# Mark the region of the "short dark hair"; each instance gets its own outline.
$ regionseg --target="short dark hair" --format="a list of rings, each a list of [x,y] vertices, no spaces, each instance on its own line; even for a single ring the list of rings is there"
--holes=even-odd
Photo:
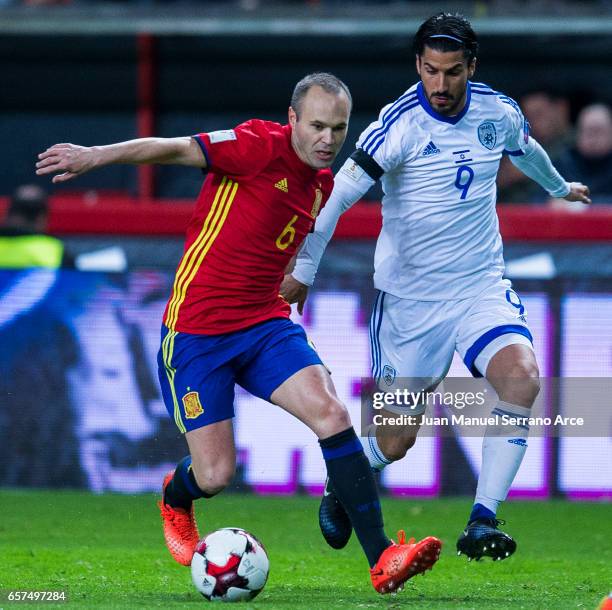
[[[426,20],[419,28],[415,36],[413,43],[414,52],[419,56],[423,54],[425,46],[441,52],[450,52],[463,50],[464,57],[469,64],[477,57],[479,46],[476,34],[468,20],[462,14],[440,12]]]
[[[290,105],[299,117],[300,104],[312,86],[318,86],[328,93],[335,94],[339,94],[343,92],[348,96],[349,103],[352,108],[352,97],[348,86],[338,78],[332,74],[324,72],[316,72],[307,75],[298,82],[295,86],[291,98]]]
[[[20,217],[32,222],[48,212],[48,204],[47,193],[40,186],[33,184],[27,184],[17,188],[11,197],[7,213],[8,217]]]

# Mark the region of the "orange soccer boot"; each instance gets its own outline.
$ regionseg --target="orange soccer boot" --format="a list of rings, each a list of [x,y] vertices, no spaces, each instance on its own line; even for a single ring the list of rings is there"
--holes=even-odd
[[[195,518],[193,504],[189,510],[181,508],[175,508],[165,504],[164,499],[166,488],[172,479],[174,472],[169,472],[164,479],[162,489],[162,499],[158,504],[162,516],[164,536],[166,545],[172,556],[177,562],[188,567],[191,563],[195,548],[200,538]]]
[[[417,543],[412,537],[407,544],[405,540],[405,534],[402,529],[398,534],[398,543],[394,543],[383,551],[378,561],[370,571],[372,583],[377,592],[382,594],[391,593],[403,589],[403,583],[414,576],[430,570],[439,557],[442,544],[440,540],[431,536],[425,538]]]

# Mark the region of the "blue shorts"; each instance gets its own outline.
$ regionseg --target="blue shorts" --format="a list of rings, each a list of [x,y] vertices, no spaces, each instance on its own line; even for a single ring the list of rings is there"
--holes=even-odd
[[[321,360],[309,343],[302,327],[287,319],[272,319],[243,330],[220,335],[198,335],[172,331],[162,325],[161,346],[158,356],[158,372],[164,402],[169,413],[182,433],[234,417],[234,387],[236,382],[251,394],[268,401],[272,393],[286,380],[298,371],[310,365],[321,364]]]

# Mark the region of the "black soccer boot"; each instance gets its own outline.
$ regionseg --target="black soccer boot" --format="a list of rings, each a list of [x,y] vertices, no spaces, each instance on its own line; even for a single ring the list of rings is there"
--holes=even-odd
[[[352,529],[352,525],[349,517],[344,508],[333,492],[327,478],[324,492],[319,509],[319,521],[320,529],[324,538],[328,545],[335,549],[341,549],[345,547],[351,537]]]
[[[470,522],[462,533],[457,542],[457,555],[466,554],[469,562],[473,559],[479,560],[486,556],[499,561],[507,558],[515,552],[517,546],[515,540],[507,534],[497,529],[497,525],[504,525],[505,521],[492,518],[488,519],[478,519]]]

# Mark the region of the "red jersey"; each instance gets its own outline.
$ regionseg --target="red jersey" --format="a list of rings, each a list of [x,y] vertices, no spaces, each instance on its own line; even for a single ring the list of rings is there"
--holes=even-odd
[[[209,172],[204,182],[188,227],[184,253],[177,269],[172,292],[164,314],[164,323],[172,330],[196,334],[216,335],[239,330],[272,318],[290,317],[290,306],[279,294],[279,288],[287,265],[312,227],[320,209],[331,194],[334,179],[331,170],[315,170],[306,165],[296,154],[291,144],[291,128],[270,121],[250,120],[231,130],[218,131],[195,136],[206,158]]]

